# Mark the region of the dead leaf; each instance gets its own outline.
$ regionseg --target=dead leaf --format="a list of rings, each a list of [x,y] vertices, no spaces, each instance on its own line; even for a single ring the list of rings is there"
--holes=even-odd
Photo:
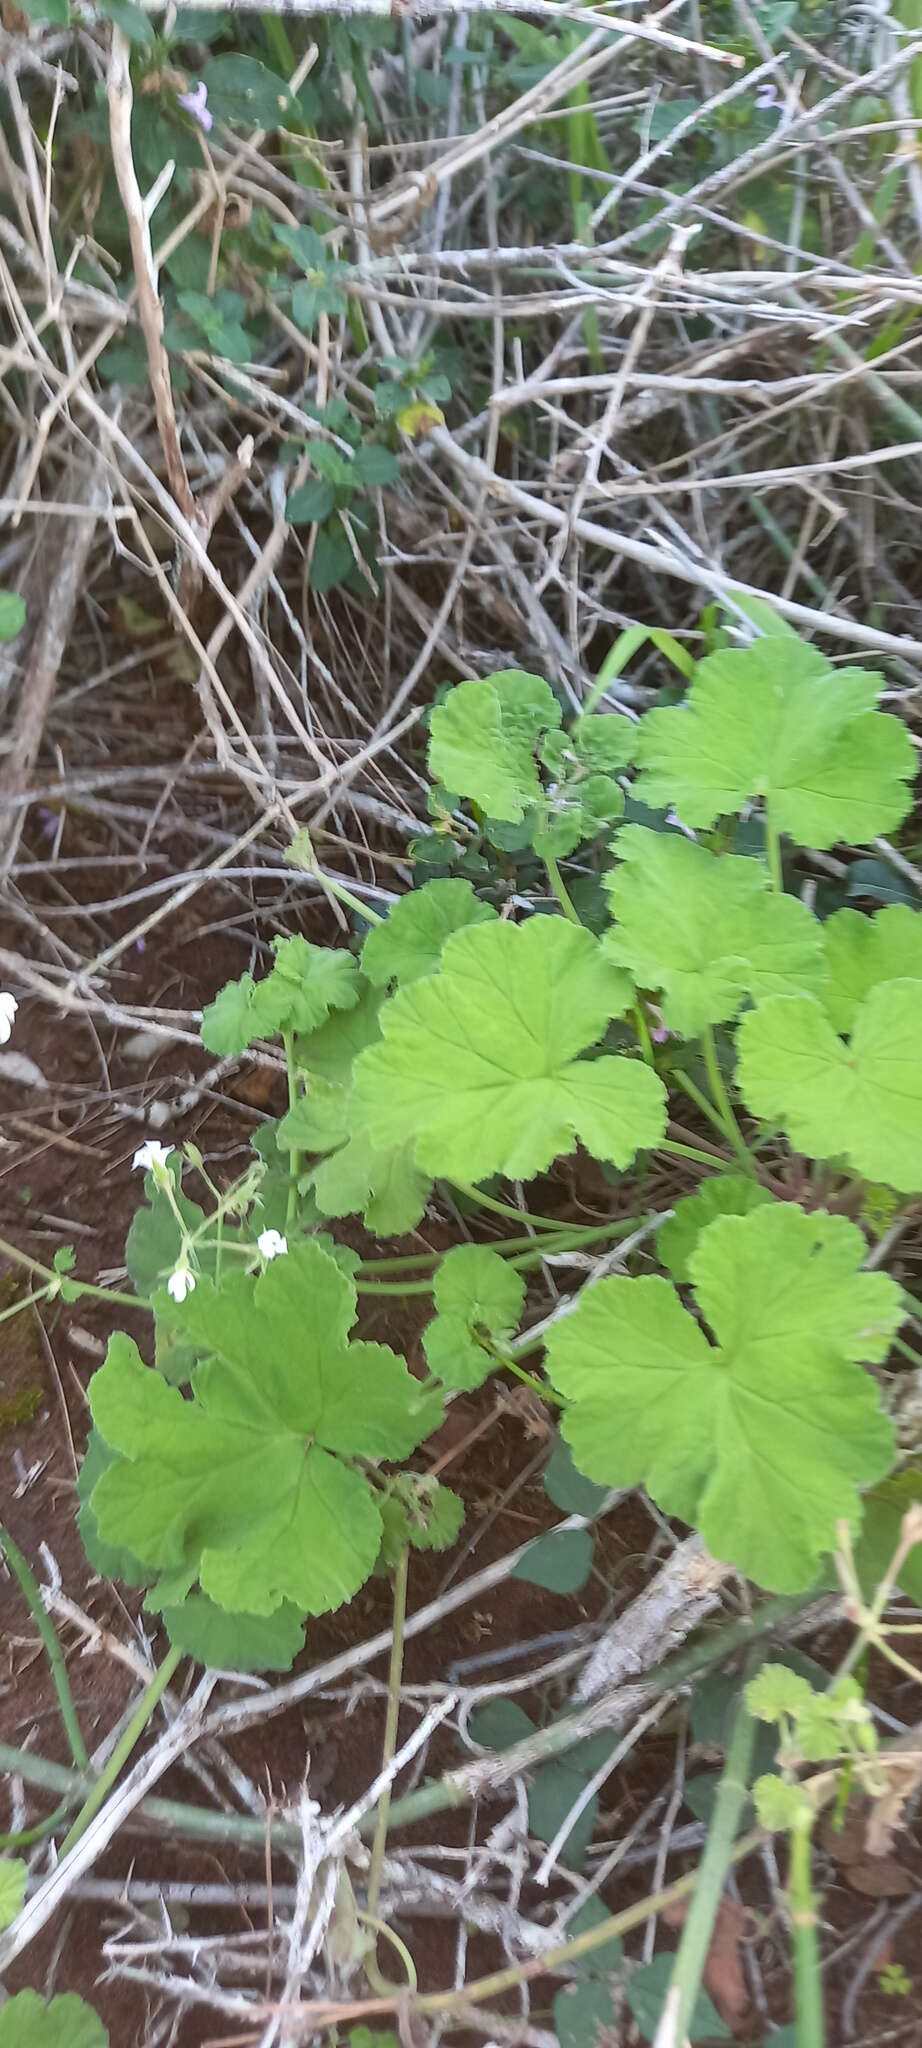
[[[867,1823],[865,1844],[868,1855],[876,1857],[888,1854],[902,1825],[904,1808],[911,1794],[915,1792],[922,1774],[922,1759],[895,1758],[886,1760],[888,1790],[872,1803]]]
[[[853,1890],[866,1897],[888,1899],[906,1896],[914,1890],[914,1881],[911,1875],[895,1858],[880,1856],[848,1867],[845,1880]]]
[[[748,2011],[750,2003],[740,1952],[741,1945],[751,1931],[752,1921],[749,1911],[724,1895],[719,1902],[702,1976],[704,1986],[725,2023],[731,2025]],[[684,1924],[687,1911],[687,1902],[680,1901],[665,1910],[663,1916],[669,1926],[678,1927]]]

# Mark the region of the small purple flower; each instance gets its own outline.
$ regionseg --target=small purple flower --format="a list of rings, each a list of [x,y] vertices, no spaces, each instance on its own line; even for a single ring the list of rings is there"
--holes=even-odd
[[[36,809],[36,814],[41,823],[42,835],[47,838],[53,838],[57,832],[59,820],[56,812],[45,806],[39,805]]]
[[[650,1033],[651,1040],[654,1044],[662,1045],[675,1035],[664,1023],[662,1012],[658,1006],[647,1002],[646,1009],[647,1017],[651,1028]]]
[[[765,80],[759,86],[755,96],[755,106],[760,109],[778,108],[780,104],[777,88],[771,81]]]
[[[213,116],[207,106],[208,90],[207,85],[200,80],[194,90],[177,96],[177,104],[189,113],[204,132],[210,132],[213,126]]]

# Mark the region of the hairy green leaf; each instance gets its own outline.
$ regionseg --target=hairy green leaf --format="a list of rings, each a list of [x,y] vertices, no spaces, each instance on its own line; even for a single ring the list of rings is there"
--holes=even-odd
[[[671,1217],[657,1233],[657,1255],[677,1283],[684,1284],[690,1279],[689,1260],[704,1229],[720,1215],[744,1215],[761,1206],[771,1205],[773,1197],[760,1183],[744,1175],[718,1174],[705,1181],[694,1195],[679,1198]]]
[[[606,880],[615,925],[604,941],[606,955],[628,970],[639,987],[661,991],[664,1023],[683,1037],[694,1037],[706,1028],[736,1015],[746,997],[819,990],[826,976],[821,926],[798,899],[771,891],[765,869],[752,859],[729,855],[719,858],[680,834],[660,833],[638,825],[627,825],[613,843],[620,864]]]
[[[778,997],[760,1005],[742,1019],[738,1032],[739,1085],[746,1103],[757,1117],[782,1123],[795,1147],[814,1158],[845,1158],[859,1175],[910,1192],[922,1187],[922,1063],[918,1057],[922,1033],[922,981],[900,979],[876,985],[858,1007],[849,1044],[836,1034],[821,1004],[809,997]]]
[[[418,1164],[430,1173],[477,1181],[497,1172],[527,1179],[581,1140],[597,1157],[625,1167],[641,1148],[657,1144],[665,1125],[663,1086],[649,1068],[623,1055],[581,1060],[576,1056],[603,1035],[609,1021],[625,1011],[631,994],[626,978],[606,961],[593,935],[556,918],[536,917],[521,928],[499,920],[455,933],[446,943],[438,973],[399,991],[382,1012],[383,1041],[362,1054],[355,1065],[352,1114],[379,1148],[413,1140]]]
[[[776,831],[789,834],[805,845],[821,848],[840,840],[862,843],[899,825],[910,805],[909,783],[915,771],[914,752],[902,720],[874,709],[883,684],[880,675],[858,669],[833,669],[822,654],[808,644],[769,636],[743,649],[721,649],[700,663],[686,700],[679,706],[650,711],[639,727],[637,798],[654,808],[673,805],[686,824],[706,828],[758,795],[763,798]]]
[[[394,980],[403,986],[436,971],[447,939],[457,930],[496,918],[493,907],[478,900],[470,883],[462,879],[433,880],[400,899],[393,907],[384,923],[370,930],[362,951],[362,969],[367,979],[378,987]]]
[[[422,1551],[443,1551],[456,1539],[464,1520],[464,1504],[456,1493],[425,1474],[405,1473],[395,1478],[387,1494],[378,1501],[384,1527],[379,1564],[391,1569],[407,1546]]]
[[[823,1005],[836,1032],[850,1033],[861,1005],[877,984],[907,979],[922,981],[922,916],[903,905],[891,905],[871,918],[846,908],[829,917],[823,929],[829,980],[822,992]]]
[[[107,1446],[121,1455],[101,1476],[90,1498],[101,1541],[126,1545],[144,1564],[167,1573],[194,1563],[202,1591],[223,1609],[268,1616],[287,1600],[306,1613],[324,1612],[350,1598],[370,1573],[381,1542],[381,1520],[369,1483],[346,1461],[352,1457],[403,1459],[435,1425],[441,1408],[411,1377],[403,1360],[382,1345],[347,1341],[356,1306],[355,1287],[326,1253],[308,1241],[272,1262],[256,1281],[235,1274],[217,1290],[203,1280],[182,1306],[189,1333],[210,1356],[194,1370],[190,1401],[144,1366],[130,1339],[113,1337],[106,1362],[90,1383],[92,1419]]]
[[[39,1993],[31,1989],[15,1993],[0,2010],[0,2048],[109,2048],[109,2035],[95,2012],[75,1992],[57,1996],[47,2003]]]
[[[16,1919],[24,1904],[28,1872],[26,1864],[19,1858],[0,1856],[0,1930],[5,1929]]]
[[[562,1426],[578,1467],[602,1484],[644,1485],[664,1510],[699,1528],[711,1553],[734,1563],[760,1584],[781,1591],[809,1587],[839,1518],[858,1518],[858,1488],[884,1476],[892,1451],[892,1432],[873,1380],[856,1361],[879,1362],[902,1315],[898,1289],[886,1275],[859,1271],[866,1247],[860,1231],[845,1219],[777,1203],[741,1217],[721,1217],[704,1231],[688,1263],[700,1310],[715,1338],[713,1344],[667,1282],[655,1277],[606,1279],[584,1293],[574,1313],[551,1329],[547,1364],[553,1382],[570,1402]]]
[[[303,1178],[302,1185],[312,1188],[321,1215],[340,1218],[363,1210],[367,1227],[379,1236],[400,1235],[414,1228],[423,1216],[432,1181],[416,1167],[408,1144],[377,1150],[365,1131],[352,1132],[350,1121],[350,1101],[348,1089],[317,1078],[279,1124],[279,1144],[322,1156]]]
[[[423,1333],[423,1346],[430,1371],[446,1385],[458,1389],[471,1389],[481,1384],[497,1366],[498,1361],[479,1340],[479,1332],[500,1339],[514,1333],[525,1301],[525,1284],[518,1272],[490,1248],[461,1244],[448,1252],[438,1268],[434,1284],[435,1317]]]
[[[235,1056],[259,1038],[271,1037],[283,1030],[309,1034],[322,1025],[334,1010],[346,1011],[356,1006],[360,992],[357,964],[347,951],[316,947],[299,935],[274,940],[275,963],[270,973],[257,984],[249,973],[226,985],[203,1013],[201,1033],[205,1048],[219,1055]]]
[[[470,799],[492,818],[521,822],[529,805],[540,800],[542,793],[533,749],[541,734],[562,722],[560,707],[548,684],[536,676],[509,669],[481,681],[459,682],[430,715],[429,773],[463,798]]]

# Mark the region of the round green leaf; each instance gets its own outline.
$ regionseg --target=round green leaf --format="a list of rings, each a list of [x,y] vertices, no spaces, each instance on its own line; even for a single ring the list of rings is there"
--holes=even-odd
[[[902,979],[876,985],[858,1007],[849,1044],[836,1034],[821,1004],[809,997],[778,997],[757,1006],[741,1020],[738,1033],[738,1079],[743,1098],[756,1117],[783,1124],[795,1148],[816,1159],[845,1158],[862,1177],[911,1193],[922,1185],[922,981]]]
[[[13,1995],[0,2010],[0,2048],[109,2048],[109,2036],[97,2015],[77,1994],[70,1993],[55,1997],[48,2004],[35,1990],[26,1990]]]
[[[688,696],[680,706],[652,710],[641,723],[637,757],[640,767],[635,796],[653,808],[672,804],[686,824],[706,828],[761,795],[777,830],[808,846],[822,848],[841,840],[855,845],[891,831],[905,816],[912,800],[907,786],[915,772],[915,754],[902,720],[874,709],[884,681],[878,674],[858,669],[834,669],[812,645],[769,635],[742,649],[720,649],[699,664]]]
[[[445,943],[454,932],[471,925],[496,919],[493,907],[478,900],[470,883],[462,879],[433,880],[400,899],[392,908],[385,922],[369,931],[362,951],[362,968],[369,981],[380,987],[392,980],[404,985],[437,971]]]
[[[694,1195],[680,1198],[672,1215],[657,1234],[657,1255],[677,1283],[684,1284],[690,1279],[689,1260],[703,1231],[720,1215],[744,1215],[759,1207],[769,1205],[773,1198],[760,1183],[744,1175],[717,1174],[705,1181]]]
[[[551,688],[539,677],[516,670],[502,671],[484,680],[459,682],[430,714],[429,773],[495,819],[521,822],[529,805],[540,800],[542,793],[534,755],[535,742],[544,731],[561,724],[561,709]]]
[[[858,1521],[858,1489],[885,1475],[892,1457],[892,1431],[874,1382],[857,1364],[882,1359],[902,1315],[899,1291],[887,1275],[860,1271],[866,1247],[861,1232],[844,1218],[805,1214],[791,1204],[774,1203],[741,1217],[722,1217],[705,1229],[689,1262],[699,1308],[716,1341],[712,1343],[667,1282],[655,1277],[605,1279],[583,1293],[575,1312],[552,1329],[548,1343],[549,1377],[570,1402],[562,1426],[578,1467],[602,1484],[644,1485],[663,1509],[698,1528],[713,1555],[731,1561],[762,1586],[785,1592],[811,1586],[839,1519]]]
[[[718,857],[681,834],[656,832],[636,824],[619,831],[613,845],[620,864],[606,880],[615,926],[605,940],[606,954],[629,971],[640,988],[663,991],[662,1009],[665,1025],[684,1037],[694,1037],[708,1027],[736,1015],[745,998],[820,990],[826,978],[821,925],[798,899],[769,890],[767,871],[756,861],[733,855]]]
[[[626,1167],[640,1149],[657,1144],[666,1124],[663,1085],[648,1067],[626,1056],[577,1059],[627,1007],[631,992],[625,977],[605,960],[593,935],[558,918],[536,917],[521,928],[498,920],[456,933],[447,941],[438,972],[400,991],[382,1010],[383,1041],[360,1056],[355,1065],[352,1114],[379,1148],[412,1140],[418,1165],[432,1174],[479,1181],[497,1172],[528,1179],[581,1140],[595,1156]]]
[[[871,918],[845,908],[829,918],[823,928],[829,980],[820,997],[836,1032],[850,1033],[861,1005],[877,984],[906,979],[922,981],[922,915],[904,905],[890,905]]]

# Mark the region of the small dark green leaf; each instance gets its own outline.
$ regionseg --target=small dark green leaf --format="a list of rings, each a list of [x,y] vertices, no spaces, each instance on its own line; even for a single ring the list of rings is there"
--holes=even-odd
[[[623,1946],[619,1936],[613,1936],[583,1956],[574,1959],[572,1966],[582,1976],[607,1975],[620,1968],[623,1957]],[[598,1897],[593,1896],[567,1921],[566,1938],[570,1940],[604,1925],[611,1917],[610,1911]]]
[[[591,1530],[581,1529],[552,1532],[534,1542],[515,1567],[512,1576],[556,1594],[571,1594],[579,1591],[588,1578],[591,1568],[594,1544]]]
[[[607,1490],[587,1479],[575,1467],[569,1445],[558,1437],[544,1473],[544,1488],[550,1500],[565,1513],[591,1516],[596,1514],[607,1496]]]
[[[287,502],[286,513],[290,522],[295,525],[319,523],[326,519],[335,508],[336,494],[332,483],[318,476],[311,479],[291,493]]]
[[[23,598],[16,593],[0,590],[0,642],[6,642],[15,638],[21,631],[25,623],[26,609]]]
[[[529,1830],[541,1841],[548,1843],[552,1841],[578,1801],[587,1781],[583,1774],[569,1767],[567,1762],[554,1760],[543,1765],[537,1770],[528,1795]],[[569,1869],[580,1869],[583,1865],[598,1813],[598,1795],[594,1793],[574,1822],[560,1853],[560,1863]]]
[[[140,47],[150,48],[155,40],[152,22],[139,6],[133,4],[133,0],[97,0],[99,10],[105,17],[114,22],[128,41]]]
[[[370,488],[375,488],[391,484],[398,480],[400,473],[399,461],[391,451],[376,443],[369,443],[357,449],[353,462],[353,473],[357,481]]]
[[[674,1956],[663,1953],[634,1972],[629,1981],[627,1994],[632,2013],[644,2038],[651,2041],[658,2026],[674,1965]],[[730,2033],[707,1994],[702,1990],[698,1995],[689,2022],[688,2033],[691,2042],[730,2039]]]
[[[615,2015],[611,1995],[607,1987],[599,1982],[587,1981],[569,1987],[559,1992],[554,2001],[553,2012],[554,2026],[561,2048],[596,2048],[603,2030],[613,2028]]]
[[[488,1750],[502,1752],[535,1732],[534,1724],[524,1710],[514,1700],[494,1699],[474,1711],[468,1722],[468,1732],[475,1743]]]

